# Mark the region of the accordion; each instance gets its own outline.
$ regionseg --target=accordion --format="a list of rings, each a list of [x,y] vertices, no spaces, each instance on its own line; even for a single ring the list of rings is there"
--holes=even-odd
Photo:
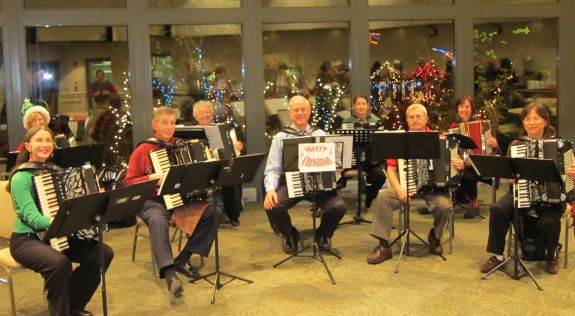
[[[478,148],[466,150],[466,153],[470,154],[479,155],[491,155],[495,151],[491,147],[487,145],[487,141],[492,135],[492,129],[491,124],[489,120],[477,120],[475,121],[462,123],[457,127],[449,131],[458,133],[471,138],[474,142]]]
[[[35,176],[33,180],[42,213],[46,216],[54,217],[59,210],[63,201],[69,199],[76,197],[99,192],[99,187],[97,178],[91,166],[86,165],[81,167],[65,169],[59,172],[47,173]],[[68,237],[62,237],[60,238],[54,238],[50,240],[50,244],[55,250],[62,251],[69,248],[68,241]],[[80,231],[74,234],[78,239],[91,239],[97,234],[91,227]],[[41,233],[39,238],[43,239],[43,233]]]
[[[304,197],[306,193],[314,192],[314,182],[315,184],[315,191],[331,191],[337,189],[336,179],[336,175],[334,171],[311,173],[301,173],[297,171],[285,172],[286,182],[288,193],[288,197],[291,198]]]
[[[550,139],[546,140],[537,140],[510,145],[511,157],[516,158],[527,158],[550,159],[555,163],[559,172],[563,179],[563,183],[542,183],[534,182],[523,179],[518,180],[516,184],[513,185],[514,199],[519,208],[523,208],[530,207],[532,203],[553,203],[572,202],[575,196],[574,181],[565,175],[566,170],[574,163],[572,143],[562,139]]]
[[[407,190],[412,195],[426,189],[457,187],[459,184],[459,172],[451,163],[452,157],[458,157],[458,146],[456,142],[443,138],[439,138],[440,150],[440,157],[436,159],[409,159],[409,165],[405,159],[398,159],[398,170],[400,183],[403,188]]]
[[[219,159],[218,150],[213,150],[206,146],[199,140],[190,140],[178,146],[163,148],[150,152],[150,156],[152,163],[155,172],[164,173],[168,171],[171,166],[195,163],[210,160]],[[184,205],[184,202],[181,197],[181,194],[172,194],[162,196],[168,210]]]

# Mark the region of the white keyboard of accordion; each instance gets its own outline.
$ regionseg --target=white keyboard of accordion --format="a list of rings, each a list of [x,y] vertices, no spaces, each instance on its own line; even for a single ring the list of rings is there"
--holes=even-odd
[[[59,209],[58,200],[56,190],[52,178],[51,174],[44,174],[35,177],[35,183],[39,201],[43,215],[53,217],[55,216]]]
[[[302,177],[301,173],[296,171],[291,171],[293,172],[285,172],[287,191],[288,189],[288,197],[291,198],[300,197],[304,196],[304,187],[302,181]]]
[[[564,166],[566,170],[570,167],[574,165],[574,154],[572,148],[571,150],[567,150],[564,154]],[[575,185],[573,179],[565,175],[564,186],[565,190],[563,191],[567,193],[575,189]]]
[[[400,183],[401,187],[405,189],[409,188],[408,193],[412,195],[417,193],[417,185],[415,181],[415,174],[414,170],[415,166],[411,163],[410,170],[409,174],[406,169],[407,167],[405,159],[398,159],[398,171]]]
[[[529,181],[522,179],[517,181],[517,184],[514,183],[513,188],[514,186],[514,200],[519,208],[525,208],[531,206],[531,200],[529,192]],[[516,158],[524,158],[528,156],[528,146],[524,144],[519,144],[521,145],[511,146],[510,151],[511,149],[511,157]]]
[[[67,237],[63,237],[59,238],[54,238],[50,239],[50,244],[52,248],[60,252],[61,252],[69,248],[68,239]]]
[[[161,150],[154,151],[150,153],[151,161],[152,159],[152,164],[156,173],[165,173],[169,169],[170,165],[168,154],[166,149],[159,149]]]
[[[168,210],[173,209],[180,206],[183,206],[184,204],[180,194],[176,193],[176,194],[167,195],[163,195],[163,198],[166,205],[166,207]]]

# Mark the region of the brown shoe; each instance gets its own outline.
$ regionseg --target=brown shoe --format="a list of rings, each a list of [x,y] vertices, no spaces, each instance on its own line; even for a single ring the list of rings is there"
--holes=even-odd
[[[496,256],[492,256],[488,259],[489,260],[480,266],[480,271],[483,273],[487,273],[494,269],[502,263],[503,261],[498,260]]]
[[[443,252],[443,248],[440,239],[438,239],[435,235],[433,227],[429,232],[428,237],[428,241],[430,249],[430,254],[441,255]]]
[[[367,262],[370,264],[378,264],[386,260],[388,260],[392,258],[392,251],[391,247],[389,247],[377,246],[367,258]]]
[[[559,260],[559,252],[561,248],[559,245],[551,254],[547,256],[546,262],[545,271],[550,274],[556,274],[558,273],[560,269]]]

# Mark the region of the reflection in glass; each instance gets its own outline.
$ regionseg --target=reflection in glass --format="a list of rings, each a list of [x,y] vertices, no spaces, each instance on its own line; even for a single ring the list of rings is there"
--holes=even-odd
[[[264,72],[266,83],[264,90],[266,100],[265,104],[268,141],[284,126],[291,124],[287,111],[287,98],[297,94],[307,96],[313,105],[312,124],[329,131],[341,124],[343,118],[335,114],[343,110],[349,110],[350,104],[349,45],[349,27],[347,23],[294,23],[292,24],[270,24],[264,25],[263,43],[264,47]]]
[[[476,4],[519,4],[538,3],[556,3],[559,1],[557,0],[474,0],[475,5]]]
[[[557,24],[555,19],[541,19],[539,20],[518,20],[476,21],[474,27],[474,58],[475,104],[482,112],[494,122],[499,122],[499,131],[512,137],[516,136],[520,126],[519,115],[523,106],[531,102],[538,102],[547,105],[553,114],[551,124],[557,127],[557,68],[558,41]]]
[[[24,96],[29,98],[33,104],[46,107],[52,115],[50,126],[56,133],[64,135],[80,144],[99,142],[108,145],[104,154],[104,160],[109,166],[127,163],[132,146],[128,60],[127,28],[122,26],[63,27],[28,27],[26,31],[28,66],[26,75],[28,91]]]
[[[241,4],[241,0],[175,0],[148,0],[148,4],[150,8],[209,8],[240,8]]]
[[[89,1],[67,0],[52,0],[48,1],[44,0],[24,0],[24,9],[76,9],[101,8],[126,8],[126,0],[107,0]]]
[[[430,120],[429,125],[435,129],[446,130],[453,116],[453,82],[454,36],[453,22],[448,20],[436,21],[400,21],[370,22],[370,61],[372,65],[370,72],[371,109],[372,113],[383,119],[386,129],[406,129],[405,110],[411,103],[421,103],[427,107]]]
[[[192,107],[195,102],[201,100],[209,100],[214,108],[213,123],[225,124],[234,129],[240,138],[244,139],[245,121],[242,68],[241,29],[240,25],[232,24],[220,25],[180,25],[150,26],[150,37],[154,106],[165,105],[177,108],[180,113],[178,119],[180,123],[197,124],[193,116]]]
[[[371,6],[378,6],[399,5],[442,5],[453,4],[453,0],[368,0],[368,4]]]
[[[344,7],[348,6],[348,0],[316,0],[312,1],[306,0],[262,0],[262,6],[265,7]]]

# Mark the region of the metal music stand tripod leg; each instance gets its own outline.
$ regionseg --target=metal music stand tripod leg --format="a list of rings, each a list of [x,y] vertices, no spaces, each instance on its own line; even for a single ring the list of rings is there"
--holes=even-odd
[[[360,181],[361,183],[362,175],[361,161],[362,153],[366,151],[364,149],[360,149],[355,151],[356,156],[357,172],[358,176],[357,199],[357,207],[356,212],[352,220],[340,223],[338,226],[354,224],[358,224],[367,223],[371,224],[372,222],[363,218],[361,213],[362,205],[361,207],[362,202],[361,195],[361,189],[360,191],[361,186]]]
[[[317,210],[316,192],[319,192],[315,189],[317,188],[316,179],[316,174],[314,173],[312,180],[313,185],[312,198],[312,209],[313,213],[312,216],[313,220],[312,221],[313,225],[312,226],[313,242],[303,248],[297,252],[285,258],[279,262],[273,265],[274,268],[295,257],[308,257],[320,261],[323,265],[331,281],[331,283],[335,285],[336,283],[319,248],[316,232],[317,228],[316,218]],[[313,255],[301,255],[301,253],[311,248],[313,249]],[[330,250],[326,252],[332,255],[341,260],[341,257]]]
[[[532,273],[528,268],[523,261],[519,256],[519,239],[517,230],[519,226],[519,218],[518,203],[516,200],[514,203],[514,224],[515,228],[514,241],[514,251],[513,256],[507,258],[501,263],[490,271],[486,273],[482,276],[482,279],[486,279],[492,274],[496,271],[503,268],[509,261],[513,260],[513,273],[510,277],[517,280],[526,275],[530,277],[540,291],[543,291],[542,287],[541,287]],[[520,265],[525,272],[523,275],[520,275],[519,270]],[[516,185],[518,180],[516,178]]]
[[[214,240],[215,262],[215,271],[191,280],[192,283],[198,280],[204,279],[204,280],[213,285],[213,290],[211,300],[211,304],[214,304],[215,302],[216,291],[223,287],[225,285],[235,280],[239,280],[250,284],[255,281],[241,277],[224,272],[220,271],[219,239],[218,238],[218,221],[214,218],[214,223],[215,235]],[[215,206],[217,199],[219,195],[219,188],[214,195],[211,208],[215,217],[216,215],[216,210]],[[221,276],[226,276],[231,279],[223,283],[221,281]],[[208,278],[215,275],[214,281],[212,283]]]

